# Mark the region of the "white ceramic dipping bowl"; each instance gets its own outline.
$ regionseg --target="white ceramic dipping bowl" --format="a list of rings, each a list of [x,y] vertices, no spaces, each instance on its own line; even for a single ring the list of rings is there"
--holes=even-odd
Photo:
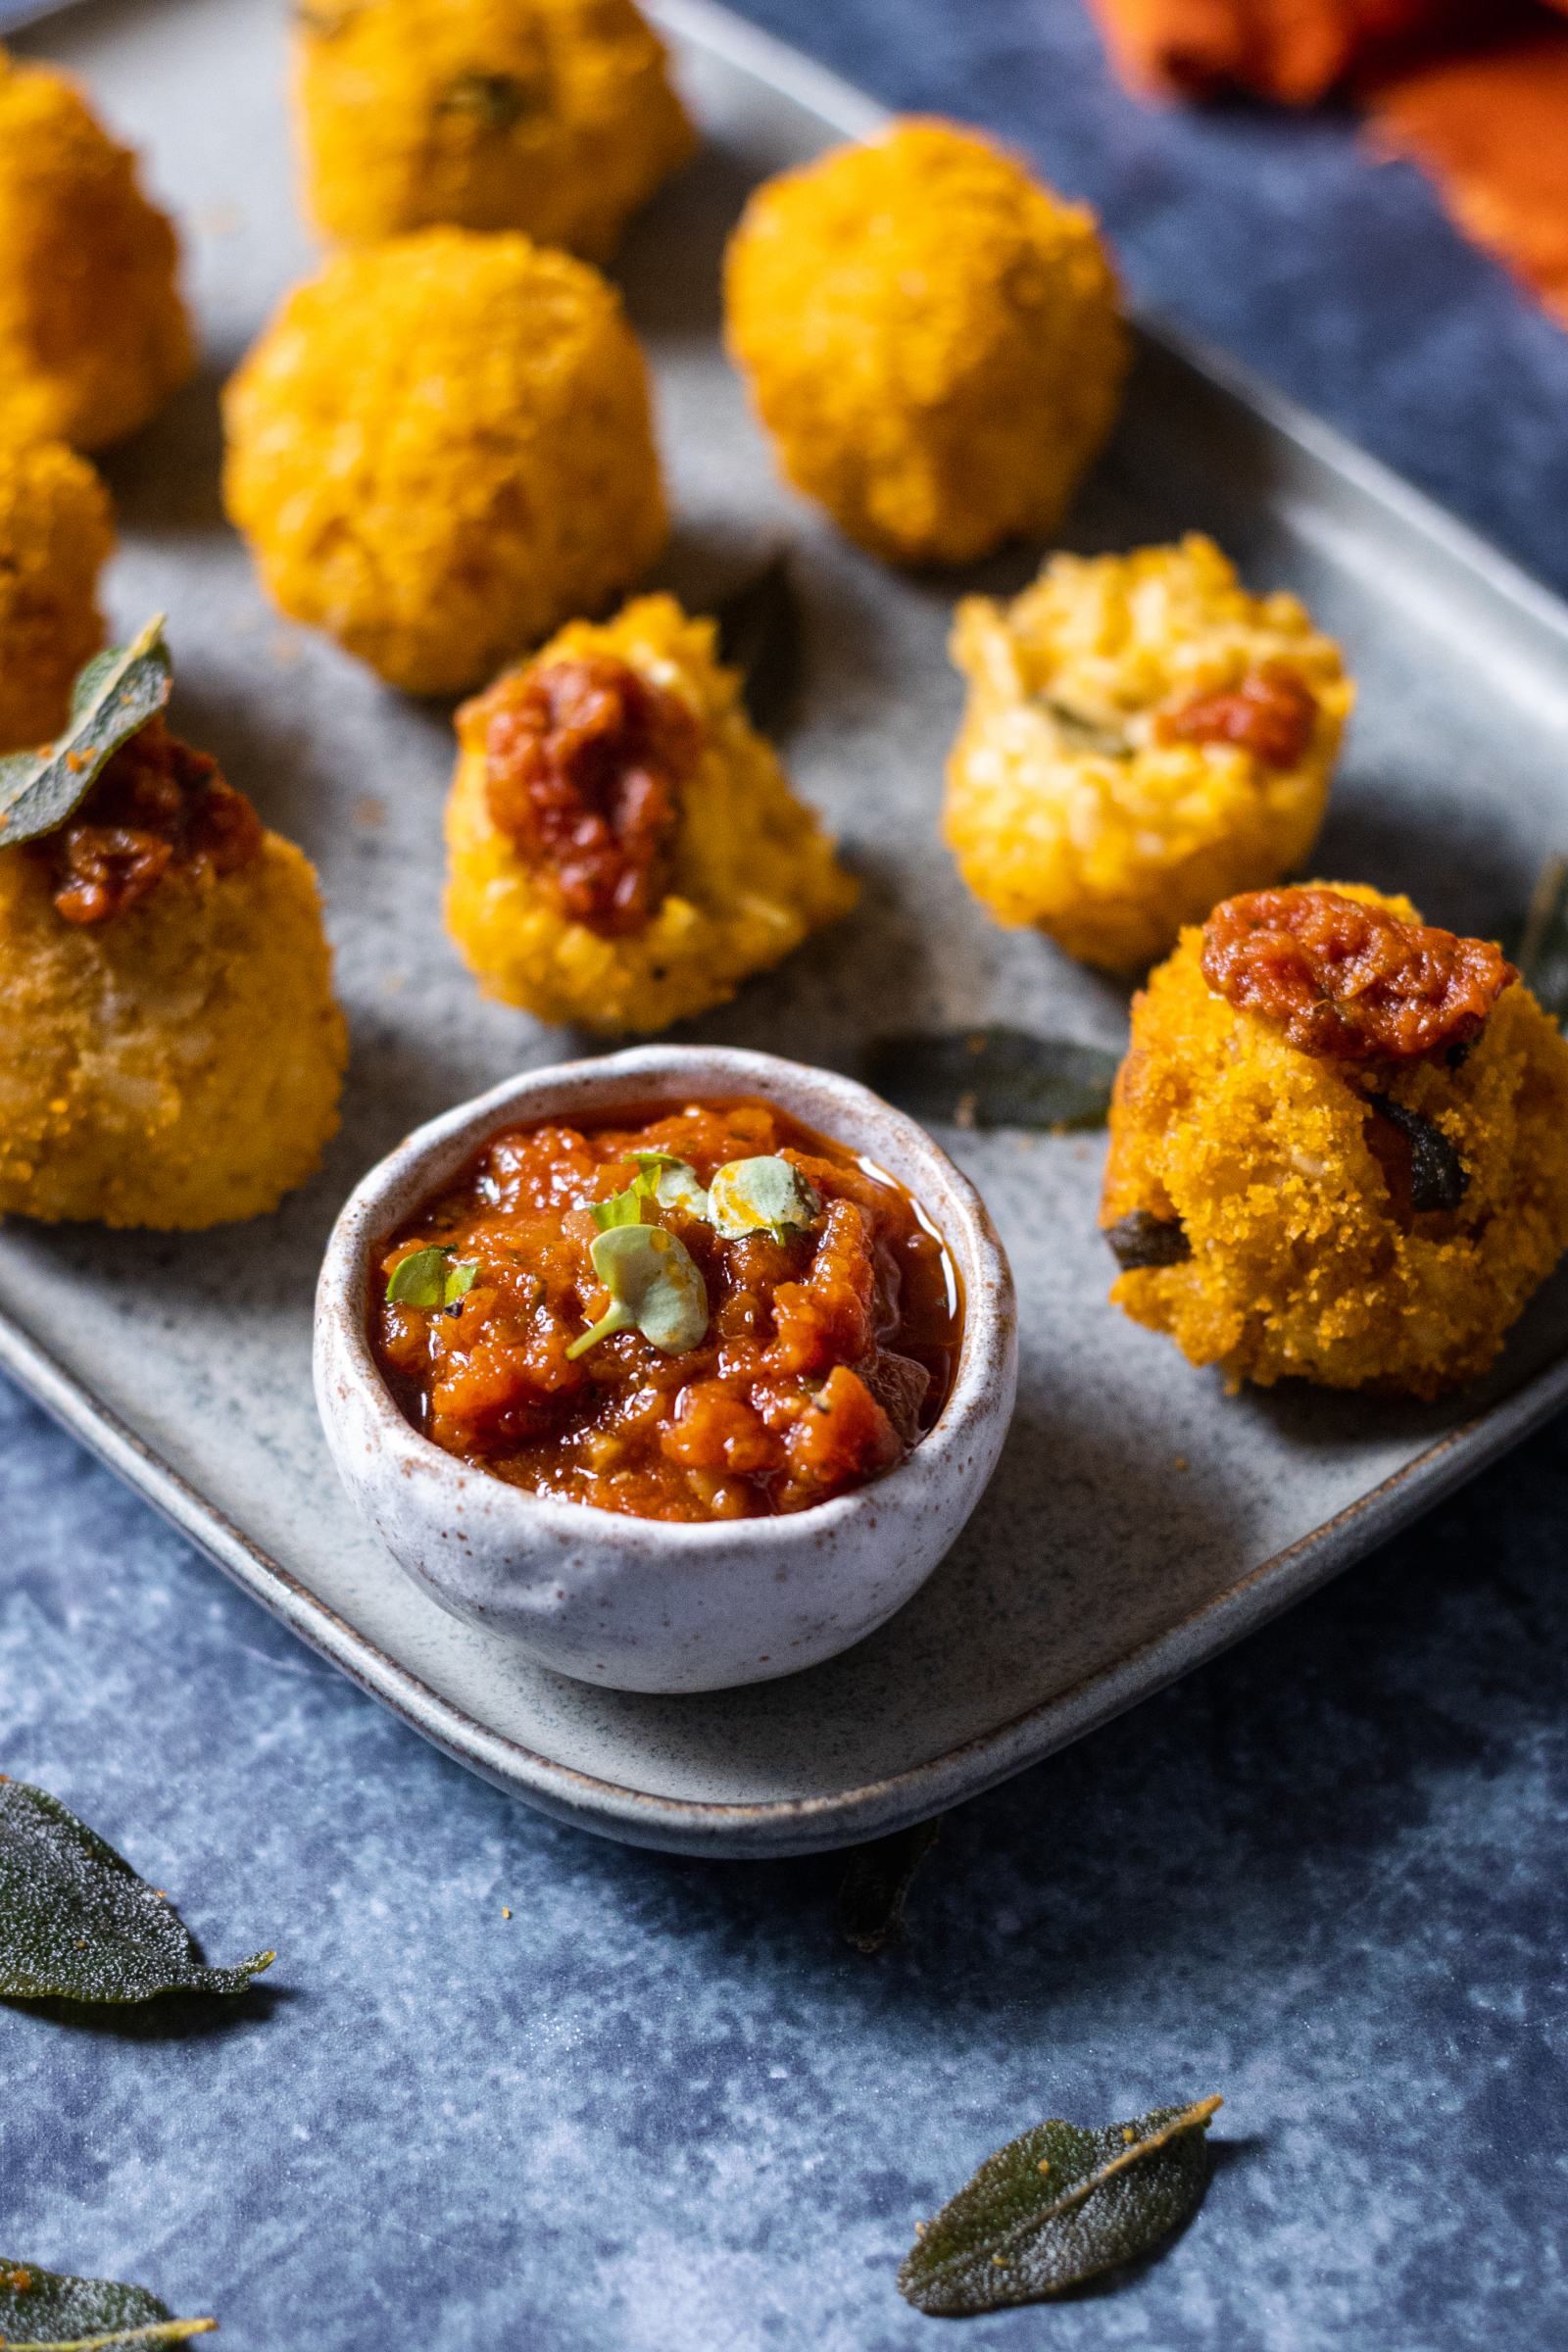
[[[973,1510],[995,1467],[1014,1406],[1017,1361],[1015,1298],[1004,1250],[977,1193],[921,1128],[853,1080],[769,1055],[715,1048],[649,1047],[526,1073],[423,1126],[364,1177],[336,1222],[320,1272],[316,1315],[315,1385],[328,1446],[351,1497],[400,1562],[449,1611],[509,1636],[544,1666],[615,1689],[662,1692],[701,1691],[777,1678],[842,1652],[890,1617],[933,1571]],[[387,1237],[505,1127],[551,1118],[599,1120],[637,1106],[760,1097],[896,1177],[944,1237],[964,1288],[963,1331],[955,1382],[939,1420],[904,1462],[870,1484],[791,1515],[699,1524],[660,1522],[533,1494],[447,1454],[411,1426],[390,1395],[368,1344],[372,1267]]]

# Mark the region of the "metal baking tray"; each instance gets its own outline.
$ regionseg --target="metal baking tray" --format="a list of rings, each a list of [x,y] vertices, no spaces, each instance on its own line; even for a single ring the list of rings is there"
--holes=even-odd
[[[313,1414],[308,1348],[315,1268],[334,1210],[362,1169],[425,1115],[579,1044],[477,998],[440,928],[440,813],[452,741],[447,710],[407,701],[270,612],[219,508],[217,390],[279,291],[312,261],[292,204],[278,0],[85,0],[19,41],[85,75],[182,219],[207,350],[201,378],[108,467],[123,532],[111,596],[121,632],[167,609],[178,666],[175,718],[319,864],[355,1047],[343,1129],[318,1179],[271,1220],[200,1237],[7,1227],[0,1235],[0,1364],[267,1607],[449,1754],[556,1817],[643,1844],[712,1854],[779,1854],[849,1843],[949,1806],[1022,1769],[1169,1682],[1317,1587],[1492,1459],[1568,1398],[1568,1284],[1539,1295],[1492,1379],[1437,1409],[1284,1389],[1236,1398],[1105,1305],[1109,1266],[1094,1229],[1102,1139],[950,1138],[1000,1220],[1020,1285],[1025,1358],[1016,1424],[992,1493],[937,1577],[894,1622],[843,1659],[779,1684],[703,1698],[621,1696],[551,1677],[424,1597],[354,1520],[335,1486]],[[680,520],[662,578],[700,606],[787,541],[809,609],[809,708],[789,759],[866,880],[863,909],[722,1012],[684,1031],[852,1069],[879,1030],[1005,1019],[1116,1047],[1125,1034],[1126,996],[1034,939],[997,931],[962,891],[936,835],[941,757],[961,702],[943,645],[958,589],[1018,586],[1034,566],[1023,555],[956,580],[895,576],[850,548],[780,487],[717,344],[719,251],[750,183],[883,118],[870,101],[699,0],[659,6],[708,138],[702,157],[640,220],[616,269],[660,370],[662,431]],[[1147,328],[1125,422],[1073,517],[1072,545],[1094,550],[1208,527],[1258,586],[1294,586],[1346,644],[1362,695],[1317,870],[1408,889],[1434,919],[1494,935],[1523,906],[1543,854],[1568,842],[1568,610],[1440,512],[1328,431],[1247,380]]]

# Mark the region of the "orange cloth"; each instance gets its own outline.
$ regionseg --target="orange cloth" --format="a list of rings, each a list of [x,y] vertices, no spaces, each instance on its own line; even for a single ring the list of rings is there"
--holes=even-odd
[[[1428,172],[1459,227],[1509,267],[1568,324],[1568,33],[1547,11],[1568,15],[1564,0],[1090,0],[1123,78],[1136,90],[1201,96],[1237,88],[1292,105],[1308,104],[1348,82],[1372,115],[1371,137],[1381,153],[1406,156]]]

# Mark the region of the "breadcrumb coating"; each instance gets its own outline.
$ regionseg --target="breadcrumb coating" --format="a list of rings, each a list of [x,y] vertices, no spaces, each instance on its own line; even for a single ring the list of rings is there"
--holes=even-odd
[[[730,244],[725,270],[727,340],[791,482],[823,505],[850,536],[894,562],[967,563],[1015,535],[1044,535],[1055,529],[1080,476],[1106,437],[1118,405],[1128,357],[1113,272],[1088,208],[1061,202],[1009,154],[976,133],[938,120],[907,119],[873,143],[844,148],[766,182],[752,198]]]
[[[612,286],[589,265],[513,235],[441,228],[339,258],[289,295],[227,388],[225,501],[281,611],[326,631],[390,682],[415,693],[456,693],[477,684],[572,615],[601,609],[644,571],[662,548],[668,529],[643,356]]]
[[[530,666],[606,655],[618,659],[688,706],[700,728],[694,765],[680,783],[664,891],[644,929],[611,937],[563,915],[555,890],[523,860],[514,839],[497,825],[487,785],[487,738],[492,713],[509,681],[459,713],[460,756],[446,820],[450,858],[446,919],[464,956],[487,992],[548,1020],[605,1031],[653,1031],[730,999],[741,980],[780,961],[810,932],[848,912],[859,894],[813,813],[795,797],[773,751],[749,723],[734,673],[716,662],[714,623],[687,616],[667,595],[637,599],[607,624],[574,623],[559,634]]]
[[[309,0],[294,19],[294,85],[305,163],[307,208],[328,238],[369,244],[433,224],[517,230],[600,262],[612,256],[629,217],[693,150],[694,133],[669,75],[665,46],[629,0]]]
[[[1058,553],[1010,605],[973,597],[958,605],[951,652],[970,683],[965,715],[949,760],[943,830],[967,884],[1003,924],[1038,926],[1074,957],[1115,972],[1144,967],[1222,898],[1274,880],[1306,859],[1319,828],[1353,690],[1336,647],[1292,595],[1250,596],[1213,541],[1192,534],[1176,545],[1088,559]],[[1302,722],[1296,732],[1239,692],[1246,685],[1298,696]]]
[[[91,466],[63,444],[13,438],[0,420],[0,755],[51,742],[65,727],[75,674],[103,643],[103,620],[96,602],[98,572],[114,547],[109,498]]]
[[[168,879],[141,903],[92,929],[70,924],[55,909],[49,864],[24,847],[0,852],[0,1216],[194,1230],[266,1213],[313,1172],[336,1122],[347,1047],[344,1020],[335,1003],[315,872],[299,849],[269,832],[256,860],[220,877],[207,868]]]
[[[29,431],[90,450],[121,439],[145,423],[192,371],[195,352],[178,285],[178,245],[172,222],[140,190],[135,155],[111,139],[73,81],[44,67],[17,64],[0,50],[0,405]]]
[[[1568,1247],[1568,1043],[1522,984],[1507,985],[1469,1051],[1392,1062],[1378,1070],[1299,1051],[1272,1020],[1234,1006],[1203,980],[1203,932],[1191,928],[1134,1003],[1132,1045],[1117,1080],[1101,1223],[1107,1228],[1139,1216],[1174,1238],[1170,1260],[1122,1273],[1109,1295],[1136,1322],[1170,1335],[1193,1363],[1221,1365],[1232,1385],[1296,1377],[1338,1388],[1375,1388],[1430,1399],[1485,1371],[1531,1296]],[[1458,1206],[1416,1212],[1410,1201],[1410,1113],[1446,1138],[1463,1172]],[[1416,922],[1409,900],[1337,883],[1340,894]]]

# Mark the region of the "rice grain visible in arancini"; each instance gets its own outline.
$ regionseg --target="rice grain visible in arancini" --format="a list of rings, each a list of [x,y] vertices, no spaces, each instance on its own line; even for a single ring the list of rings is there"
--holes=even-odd
[[[1296,1377],[1338,1388],[1375,1388],[1430,1399],[1486,1370],[1531,1296],[1568,1248],[1568,1042],[1494,952],[1437,933],[1439,958],[1494,973],[1448,1043],[1420,1054],[1356,1058],[1301,1050],[1273,1016],[1237,1006],[1204,976],[1205,931],[1192,928],[1135,1001],[1131,1047],[1117,1081],[1101,1218],[1126,1265],[1110,1296],[1137,1323],[1170,1335],[1195,1365],[1219,1364],[1233,1384]],[[1267,905],[1310,896],[1384,911],[1403,927],[1419,921],[1409,902],[1352,884],[1255,895]],[[1437,1001],[1431,956],[1412,981],[1410,1011],[1427,1021]],[[1421,1207],[1417,1148],[1437,1173],[1439,1205]]]
[[[974,597],[958,605],[952,655],[970,682],[965,716],[950,757],[943,830],[967,884],[1002,923],[1037,926],[1073,956],[1113,971],[1134,970],[1170,948],[1182,924],[1202,918],[1221,898],[1274,880],[1306,859],[1323,817],[1341,736],[1354,697],[1338,650],[1292,595],[1250,596],[1213,541],[1192,534],[1177,545],[1087,559],[1059,553],[1010,605]]]
[[[75,674],[102,644],[103,624],[96,601],[98,572],[114,547],[109,498],[91,466],[61,443],[15,438],[0,424],[0,754],[38,747],[64,729]]]
[[[475,685],[574,614],[600,610],[652,564],[668,531],[645,365],[614,290],[591,266],[514,235],[437,229],[338,259],[289,295],[226,390],[225,501],[281,611],[329,633],[390,682],[415,693],[454,693]]]
[[[692,150],[693,131],[670,80],[664,45],[629,0],[312,0],[295,14],[294,93],[306,166],[307,207],[328,238],[363,245],[442,222],[484,230],[514,229],[602,263],[613,252],[628,218]]]
[[[447,921],[463,955],[487,991],[545,1019],[607,1031],[652,1031],[727,1000],[745,977],[778,963],[810,932],[848,912],[858,892],[813,813],[795,797],[772,750],[748,721],[735,674],[715,661],[713,622],[688,617],[669,596],[639,598],[607,624],[572,623],[533,661],[459,713],[460,756],[446,821],[450,856]]]
[[[177,282],[178,247],[172,221],[141,192],[135,155],[110,138],[74,83],[49,68],[16,63],[0,50],[0,409],[19,429],[91,451],[141,427],[192,371],[195,352]]]
[[[938,120],[908,119],[872,143],[843,148],[766,182],[754,195],[731,241],[725,269],[726,337],[790,481],[823,505],[851,537],[893,562],[968,563],[1014,535],[1044,535],[1056,527],[1079,478],[1109,432],[1128,361],[1113,273],[1089,209],[1060,201],[1008,153],[977,133]]]

